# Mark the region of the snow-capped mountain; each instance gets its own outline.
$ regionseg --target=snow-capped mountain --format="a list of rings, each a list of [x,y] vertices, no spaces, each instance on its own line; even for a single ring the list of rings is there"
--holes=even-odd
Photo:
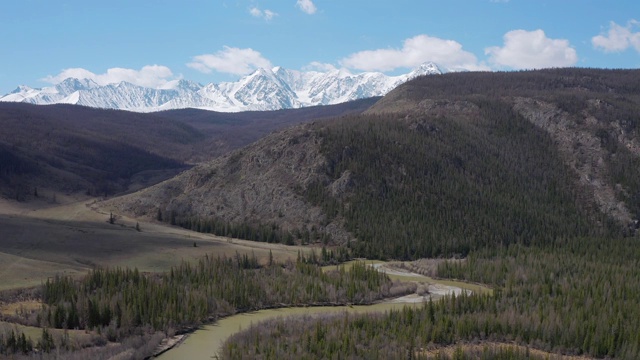
[[[335,104],[358,99],[384,95],[397,86],[418,76],[440,74],[441,70],[433,63],[424,63],[406,75],[390,76],[377,72],[369,72],[353,74],[344,69],[338,69],[326,72],[289,70],[281,67],[270,69],[259,69],[235,82],[203,85],[185,80],[172,81],[159,88],[148,88],[126,82],[104,85],[100,85],[92,80],[69,78],[54,86],[38,89],[22,86],[0,98],[0,101],[13,102],[24,102],[36,104],[75,104],[93,107],[145,112],[184,108],[197,108],[225,112],[274,110],[319,105]]]

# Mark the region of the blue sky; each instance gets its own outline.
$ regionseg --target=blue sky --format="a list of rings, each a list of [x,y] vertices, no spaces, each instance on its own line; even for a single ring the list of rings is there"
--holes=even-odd
[[[159,87],[169,81],[182,78],[203,83],[233,81],[259,67],[280,66],[296,70],[346,68],[355,73],[363,71],[380,71],[390,74],[404,73],[423,62],[433,61],[443,68],[454,70],[510,70],[568,66],[614,68],[640,68],[640,0],[622,0],[392,0],[112,0],[106,1],[80,0],[0,0],[0,94],[5,94],[22,84],[34,87],[48,86],[69,77],[91,78],[100,84],[127,81],[147,86]]]

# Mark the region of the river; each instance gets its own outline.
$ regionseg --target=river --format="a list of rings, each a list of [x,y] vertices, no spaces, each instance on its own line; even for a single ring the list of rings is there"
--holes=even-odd
[[[309,315],[332,314],[348,312],[353,313],[380,312],[394,308],[401,308],[408,304],[399,302],[395,303],[383,303],[366,306],[309,307],[289,308],[262,310],[250,313],[244,313],[224,318],[211,325],[205,325],[191,334],[178,346],[160,355],[157,359],[164,360],[207,359],[215,358],[218,350],[231,335],[248,328],[253,324],[270,319],[298,315]]]
[[[215,359],[218,352],[224,342],[232,335],[250,327],[251,325],[262,321],[280,317],[285,317],[297,315],[315,315],[345,313],[378,313],[394,309],[400,309],[405,306],[419,306],[430,297],[435,300],[446,294],[454,293],[458,296],[462,291],[471,292],[469,284],[452,281],[439,281],[422,275],[394,270],[386,268],[384,270],[392,279],[396,278],[429,283],[429,295],[425,297],[414,294],[372,305],[353,306],[317,307],[304,307],[272,309],[234,315],[222,319],[213,324],[203,326],[194,332],[188,335],[182,343],[157,357],[159,360]],[[378,264],[373,265],[378,268]]]

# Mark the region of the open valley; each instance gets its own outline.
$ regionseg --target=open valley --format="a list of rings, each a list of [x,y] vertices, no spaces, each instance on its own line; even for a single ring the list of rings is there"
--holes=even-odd
[[[196,85],[182,80],[154,89],[71,79],[40,90],[21,87],[0,104],[0,358],[17,359],[284,359],[498,359],[639,359],[640,347],[640,70],[563,67],[521,71],[443,71],[426,61],[411,76],[383,77],[374,73],[353,74],[328,67],[325,72],[294,72],[275,67],[257,70],[237,83]],[[225,101],[241,110],[244,103],[259,108],[278,101],[287,104],[271,111],[215,112],[208,108]],[[95,101],[111,104],[128,104],[141,112],[84,107],[72,102]],[[49,105],[30,104],[28,100],[66,103]],[[333,105],[301,107],[313,100]],[[331,94],[350,101],[334,105]],[[371,99],[358,97],[381,88]],[[158,106],[172,110],[147,113]],[[181,108],[200,103],[198,109]]]

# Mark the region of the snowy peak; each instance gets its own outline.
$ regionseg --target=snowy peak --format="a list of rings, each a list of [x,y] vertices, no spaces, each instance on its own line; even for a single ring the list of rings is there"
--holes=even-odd
[[[419,76],[430,75],[436,75],[441,74],[443,73],[439,67],[434,63],[432,62],[427,62],[429,63],[424,63],[419,66],[413,70],[408,74],[410,78],[414,78]]]
[[[9,93],[10,94],[15,94],[24,93],[37,90],[24,85],[19,85],[16,89]]]
[[[20,85],[13,91],[1,98],[0,97],[0,101],[15,102],[24,102],[31,98],[36,97],[40,93],[40,89],[34,89],[24,85]]]
[[[57,89],[65,91],[72,91],[70,92],[89,89],[95,88],[100,86],[90,79],[67,78],[57,85],[56,86]]]
[[[235,82],[202,84],[182,79],[170,81],[159,88],[148,88],[126,82],[104,85],[100,85],[90,79],[68,78],[54,86],[40,89],[34,89],[27,86],[20,86],[12,92],[0,98],[0,101],[25,102],[36,104],[54,104],[61,103],[144,112],[184,108],[196,108],[227,112],[258,110],[263,111],[310,106],[335,104],[358,99],[384,95],[397,86],[418,76],[443,74],[437,65],[431,62],[422,64],[407,74],[396,76],[390,76],[377,72],[369,72],[353,74],[346,69],[336,69],[325,72],[289,70],[278,66],[271,69],[260,68]]]
[[[168,90],[187,91],[197,92],[204,86],[199,83],[183,79],[176,80],[170,81],[165,84],[158,89]]]

